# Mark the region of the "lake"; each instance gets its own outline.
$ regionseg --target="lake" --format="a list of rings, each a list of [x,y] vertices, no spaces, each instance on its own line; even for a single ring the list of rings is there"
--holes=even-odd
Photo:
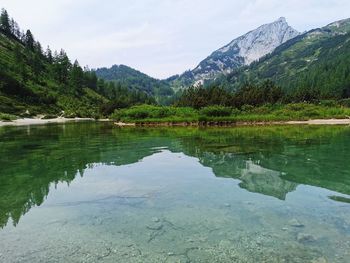
[[[109,123],[86,122],[55,125],[11,127],[0,127],[0,262],[285,262],[350,262],[350,126],[315,126],[212,128],[118,128]]]

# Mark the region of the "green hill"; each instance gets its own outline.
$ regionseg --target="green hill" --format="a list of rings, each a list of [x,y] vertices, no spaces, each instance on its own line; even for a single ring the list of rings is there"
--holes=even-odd
[[[119,85],[126,86],[136,90],[145,92],[150,95],[156,97],[157,101],[161,103],[166,101],[166,99],[174,94],[174,92],[167,81],[159,80],[151,77],[139,71],[127,66],[123,65],[114,65],[110,68],[100,68],[95,70],[96,75],[100,78],[108,81],[112,81]]]

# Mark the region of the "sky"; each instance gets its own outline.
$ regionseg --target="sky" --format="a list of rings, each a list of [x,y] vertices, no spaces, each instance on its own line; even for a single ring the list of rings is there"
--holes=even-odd
[[[82,66],[89,65],[90,68],[109,67],[115,64],[124,64],[137,69],[155,78],[166,78],[193,68],[201,61],[217,49],[225,45],[237,37],[259,26],[276,20],[280,17],[285,17],[290,25],[301,32],[326,25],[334,21],[350,17],[350,0],[189,0],[33,0],[29,1],[19,0],[0,0],[0,7],[4,7],[19,24],[22,29],[30,29],[36,38],[45,48],[48,44],[53,50],[65,49],[72,61],[77,59]]]

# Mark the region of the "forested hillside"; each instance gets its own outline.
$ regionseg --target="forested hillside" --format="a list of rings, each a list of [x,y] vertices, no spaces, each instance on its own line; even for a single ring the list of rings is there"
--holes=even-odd
[[[172,96],[174,93],[173,89],[170,87],[169,83],[163,80],[159,80],[151,77],[139,71],[127,66],[123,65],[114,65],[110,68],[100,68],[95,70],[96,75],[100,78],[109,81],[113,81],[117,85],[126,86],[135,90],[146,92],[148,94],[155,97],[157,101],[162,104],[166,102],[168,98]]]
[[[145,92],[131,89],[127,86],[117,85],[113,82],[108,82],[97,78],[96,74],[87,67],[82,68],[77,61],[71,62],[65,51],[51,51],[49,47],[44,50],[39,42],[34,37],[30,30],[22,31],[16,22],[8,16],[7,10],[2,9],[0,20],[0,113],[6,113],[24,116],[33,116],[39,114],[51,115],[52,114],[73,117],[97,117],[108,114],[115,109],[141,103],[153,103],[154,99]]]
[[[287,92],[305,100],[331,98],[337,99],[349,97],[350,93],[350,19],[333,23],[323,28],[312,30],[297,37],[283,44],[273,52],[248,67],[239,69],[230,74],[219,79],[215,82],[231,90],[237,90],[245,83],[258,83],[269,79],[273,81]]]

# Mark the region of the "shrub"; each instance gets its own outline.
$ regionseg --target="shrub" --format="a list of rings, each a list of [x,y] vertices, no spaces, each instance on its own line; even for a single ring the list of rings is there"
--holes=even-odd
[[[209,107],[202,108],[200,112],[201,115],[212,117],[217,117],[230,116],[232,112],[232,109],[228,107],[220,106],[207,106]]]
[[[350,108],[350,98],[346,99],[344,99],[339,101],[339,104],[345,107],[346,107]]]
[[[12,121],[18,118],[14,115],[5,113],[0,113],[0,120],[5,121]]]
[[[250,105],[243,105],[241,108],[242,111],[245,112],[251,112],[254,108],[254,106]]]
[[[319,104],[319,105],[327,107],[337,107],[338,105],[338,103],[334,100],[321,100]]]
[[[289,111],[301,111],[309,107],[310,105],[306,103],[294,103],[286,105],[285,109]]]
[[[257,107],[251,110],[252,113],[259,114],[267,114],[271,112],[271,109],[267,106],[260,106],[262,107]]]
[[[141,105],[137,106],[133,106],[132,108],[116,110],[111,116],[112,118],[117,119],[126,119],[137,120],[151,118],[165,118],[175,114],[174,110],[170,107],[165,107],[149,105]]]

